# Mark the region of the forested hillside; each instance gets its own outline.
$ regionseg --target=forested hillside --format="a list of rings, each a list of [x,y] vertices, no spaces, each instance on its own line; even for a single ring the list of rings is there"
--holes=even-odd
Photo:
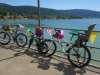
[[[100,12],[96,11],[83,9],[79,9],[65,10],[59,10],[46,8],[42,8],[40,9],[41,13],[41,19],[76,19],[81,18],[79,19],[84,18],[100,18]],[[2,3],[0,3],[0,19],[37,19],[38,12],[38,8],[34,6],[14,6]]]

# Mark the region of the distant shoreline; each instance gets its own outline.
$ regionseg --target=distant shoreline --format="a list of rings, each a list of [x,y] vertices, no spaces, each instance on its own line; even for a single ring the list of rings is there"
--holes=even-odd
[[[6,21],[19,20],[39,20],[37,19],[0,19],[0,21]],[[69,19],[39,19],[42,20],[71,20]],[[100,18],[81,18],[84,19],[100,19]],[[70,19],[73,20],[75,19]],[[78,19],[79,19],[79,18],[78,17]]]

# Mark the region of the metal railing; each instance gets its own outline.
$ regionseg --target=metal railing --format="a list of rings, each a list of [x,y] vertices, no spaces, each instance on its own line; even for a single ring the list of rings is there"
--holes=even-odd
[[[82,31],[88,31],[86,30],[74,29],[62,28],[56,28],[58,29],[65,30],[69,30],[69,31],[73,30]],[[87,47],[91,49],[92,51],[92,49],[96,49],[100,50],[100,47],[88,46],[87,44]],[[100,62],[100,60],[96,59],[90,59],[93,61]],[[52,27],[42,27],[43,30],[47,28],[51,28],[52,30]],[[94,31],[99,33],[100,33],[100,31]],[[43,33],[43,39],[44,37],[44,31]],[[35,27],[33,27],[34,29],[35,31]],[[30,25],[29,27],[31,27]],[[23,31],[25,31],[24,29]],[[27,27],[28,27],[28,26],[27,25]],[[22,30],[21,29],[21,31],[22,31]],[[28,37],[29,37],[29,36],[28,35]],[[63,41],[63,43],[64,43],[64,42]],[[57,54],[56,53],[56,55],[57,55]],[[59,56],[59,55],[58,54],[58,56]]]

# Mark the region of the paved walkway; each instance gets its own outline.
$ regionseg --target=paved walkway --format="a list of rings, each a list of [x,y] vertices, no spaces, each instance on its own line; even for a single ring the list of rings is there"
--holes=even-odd
[[[91,67],[93,66],[88,66],[82,69],[76,68],[71,65],[70,64],[65,58],[61,58],[61,57],[54,56],[51,58],[46,58],[38,55],[38,52],[35,50],[30,49],[30,51],[24,51],[28,49],[26,48],[21,48],[17,46],[14,44],[4,45],[4,46],[0,44],[0,75],[100,75],[100,70],[99,68]]]

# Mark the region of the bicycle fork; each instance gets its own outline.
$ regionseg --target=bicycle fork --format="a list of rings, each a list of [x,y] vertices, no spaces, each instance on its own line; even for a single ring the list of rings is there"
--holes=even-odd
[[[7,36],[6,35],[5,33],[3,39]]]
[[[31,39],[30,37],[29,44],[28,48],[30,48],[31,44],[32,46],[33,40],[33,36]]]

